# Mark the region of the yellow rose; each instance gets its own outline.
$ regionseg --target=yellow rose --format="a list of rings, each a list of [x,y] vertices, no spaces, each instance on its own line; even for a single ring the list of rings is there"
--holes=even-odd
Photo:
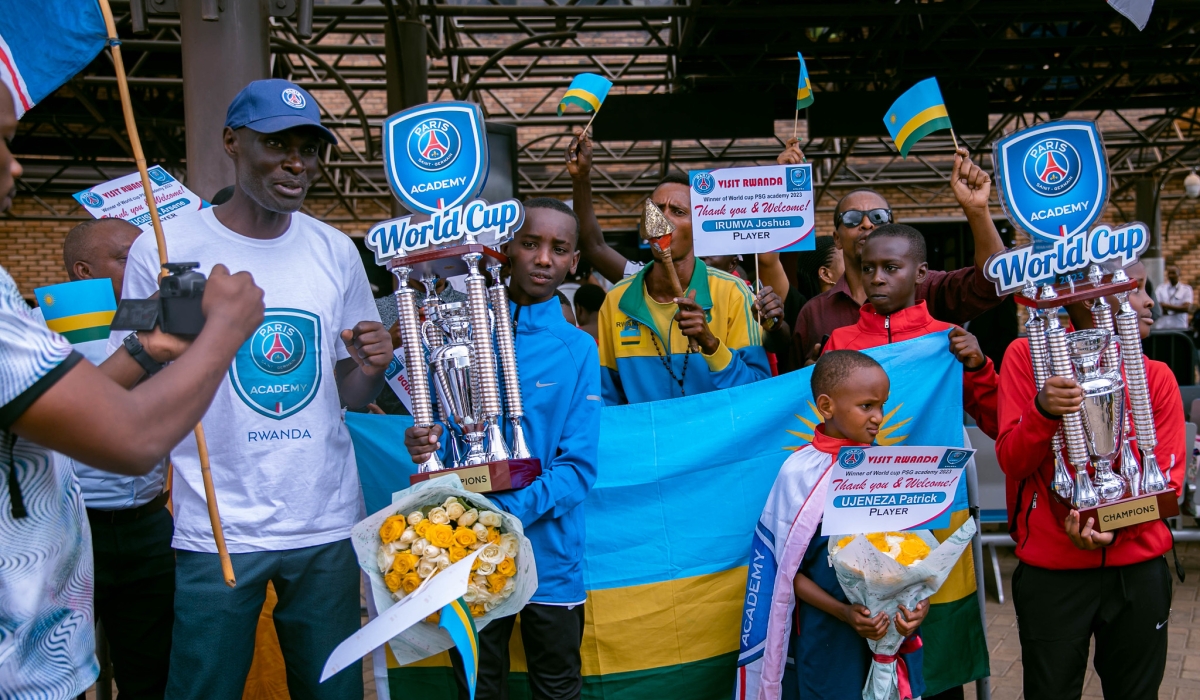
[[[417,589],[421,584],[422,580],[415,572],[410,572],[410,573],[403,575],[400,586],[406,593],[411,593]]]
[[[515,575],[516,571],[515,561],[511,558],[506,558],[498,564],[496,569],[497,573],[510,577]]]
[[[402,575],[407,574],[414,570],[419,560],[416,556],[408,552],[403,552],[395,557],[392,567],[392,571]]]
[[[406,528],[406,519],[402,516],[391,516],[384,521],[380,528],[379,534],[381,539],[384,544],[390,543],[400,538]]]
[[[499,544],[501,536],[499,530],[492,528],[488,528],[488,533],[487,542],[490,544]]]
[[[397,572],[392,571],[385,575],[384,580],[386,585],[391,592],[397,592],[402,586],[403,576]]]
[[[483,604],[478,603],[474,603],[469,605],[470,612],[473,617],[481,617],[486,613],[485,608]]]
[[[499,573],[494,573],[487,576],[488,588],[489,592],[494,594],[499,593],[502,591],[509,577]]]
[[[426,535],[432,545],[444,549],[449,547],[455,543],[454,531],[448,524],[440,524],[429,527]]]
[[[472,564],[472,571],[478,570],[482,565],[482,559],[476,558]]]
[[[436,611],[423,620],[432,625],[437,625],[440,621],[440,611]]]
[[[836,546],[840,549],[845,547],[853,540],[854,536],[853,535],[849,535],[844,537],[838,541]]]
[[[422,520],[414,526],[415,531],[419,537],[428,539],[427,533],[432,524],[429,520]]]
[[[456,545],[449,546],[448,553],[449,559],[451,563],[457,562],[464,558],[467,554],[467,550],[463,547]]]
[[[478,539],[474,531],[469,528],[463,527],[458,527],[454,532],[454,542],[463,547],[466,547],[476,543]]]

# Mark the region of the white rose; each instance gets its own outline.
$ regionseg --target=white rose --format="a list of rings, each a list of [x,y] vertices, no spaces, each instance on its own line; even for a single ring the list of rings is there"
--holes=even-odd
[[[437,571],[437,565],[432,559],[422,559],[419,563],[417,569],[418,575],[423,579],[429,578],[433,573]]]
[[[485,526],[490,527],[500,527],[502,523],[502,518],[498,513],[491,511],[482,511],[479,515],[479,522]]]
[[[478,519],[478,512],[474,507],[461,514],[457,520],[457,524],[462,527],[470,527],[476,523]]]
[[[459,498],[455,496],[451,496],[446,499],[442,505],[442,507],[448,509],[451,505],[456,503],[461,504]]]
[[[423,559],[433,559],[444,553],[442,549],[432,545],[427,545],[422,555]]]
[[[506,580],[506,581],[502,590],[498,595],[501,599],[505,599],[511,595],[515,590],[515,579],[511,577]]]
[[[402,534],[398,541],[400,545],[404,546],[409,545],[418,539],[419,539],[415,531],[412,527],[408,527]]]
[[[476,602],[478,601],[477,594],[478,588],[472,585],[469,585],[468,590],[463,596],[464,601],[469,604]]]
[[[478,541],[473,544],[468,546],[469,551],[475,551],[484,547],[487,543],[482,541]]]
[[[456,502],[446,506],[446,513],[451,521],[457,521],[465,512],[464,506]]]
[[[428,540],[421,538],[413,542],[410,549],[413,555],[419,557],[423,556],[426,548],[430,546]]]
[[[390,593],[390,594],[394,601],[398,602],[404,598],[406,594],[404,593],[403,589],[397,589],[399,590]]]
[[[484,601],[485,612],[490,612],[500,605],[502,601],[495,596],[491,596],[488,600]]]
[[[515,558],[519,551],[519,541],[516,535],[511,533],[505,533],[501,535],[499,544],[506,557]]]
[[[394,560],[394,555],[390,553],[386,547],[380,549],[377,555],[377,564],[381,573],[386,574],[390,569]]]
[[[439,570],[443,570],[449,567],[451,563],[448,554],[443,553],[434,560]]]
[[[407,521],[410,526],[415,526],[424,519],[424,515],[419,511],[414,511],[407,516]]]
[[[494,573],[496,568],[494,564],[482,562],[476,571],[481,575],[486,576]]]
[[[472,528],[477,537],[478,541],[482,542],[486,542],[488,537],[488,532],[486,527],[480,523],[476,523]]]
[[[471,576],[471,585],[479,587],[486,590],[487,585],[487,581],[486,576],[476,573]]]
[[[479,555],[479,559],[486,563],[494,565],[499,564],[506,557],[498,545],[494,544],[489,544],[484,547],[482,553]]]
[[[448,523],[450,519],[445,509],[440,507],[435,507],[428,513],[428,518],[432,524],[439,525],[443,525]]]

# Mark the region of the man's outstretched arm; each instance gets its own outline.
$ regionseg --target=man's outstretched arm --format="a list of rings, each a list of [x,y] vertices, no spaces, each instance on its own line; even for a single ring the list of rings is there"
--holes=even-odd
[[[568,147],[566,154],[566,164],[572,180],[573,198],[573,207],[580,223],[579,247],[583,257],[589,260],[595,269],[614,284],[624,278],[628,260],[620,253],[606,243],[593,207],[590,174],[592,162],[592,145],[589,137],[582,130],[576,129],[576,138]]]

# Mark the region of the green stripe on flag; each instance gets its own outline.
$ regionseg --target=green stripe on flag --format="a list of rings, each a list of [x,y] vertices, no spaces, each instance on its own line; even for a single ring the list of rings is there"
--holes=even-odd
[[[917,128],[905,139],[904,143],[900,148],[901,156],[906,157],[911,148],[923,138],[928,135],[936,131],[943,129],[951,129],[952,125],[949,117],[939,117]]]
[[[923,668],[927,697],[990,675],[988,652],[980,621],[980,610],[977,596],[973,593],[961,599],[948,603],[932,605],[921,627],[921,635],[924,643]]]
[[[733,689],[737,654],[735,652],[695,662],[641,671],[593,676],[585,676],[582,697],[586,700],[659,700],[676,697],[703,700],[709,698],[716,700],[730,697]],[[405,667],[388,669],[388,678],[392,698],[411,697],[423,700],[457,700],[458,696],[452,668],[446,667]],[[508,677],[509,700],[530,700],[531,696],[526,673],[511,672]]]
[[[65,332],[60,334],[72,344],[76,344],[108,338],[110,334],[110,326],[106,325],[79,329]]]

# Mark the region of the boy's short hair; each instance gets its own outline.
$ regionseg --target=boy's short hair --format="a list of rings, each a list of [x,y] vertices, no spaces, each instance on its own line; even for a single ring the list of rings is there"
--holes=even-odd
[[[814,399],[822,394],[831,395],[837,388],[848,380],[858,369],[883,368],[876,360],[861,352],[853,350],[833,350],[823,354],[816,363],[810,381],[810,386]]]
[[[578,217],[573,209],[561,200],[549,197],[535,197],[526,200],[523,205],[526,210],[533,209],[546,209],[555,211],[571,217],[575,224],[575,249],[579,249],[580,223]]]
[[[606,293],[603,288],[597,285],[588,283],[580,286],[576,291],[574,295],[574,303],[578,306],[592,313],[597,313],[601,308],[606,297]]]
[[[872,230],[866,237],[865,242],[880,238],[901,238],[907,240],[910,245],[910,255],[917,264],[927,262],[927,251],[925,239],[917,229],[903,224],[891,223]]]

